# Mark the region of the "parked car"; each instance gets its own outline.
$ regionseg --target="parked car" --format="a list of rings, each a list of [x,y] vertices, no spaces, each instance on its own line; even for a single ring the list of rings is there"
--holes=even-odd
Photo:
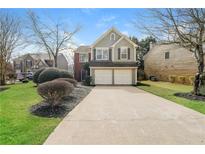
[[[20,72],[22,73],[18,73],[17,76],[17,80],[22,81],[26,78],[30,80],[34,79],[33,78],[33,72]]]
[[[30,80],[34,79],[33,78],[33,72],[27,72],[26,74],[26,78]]]

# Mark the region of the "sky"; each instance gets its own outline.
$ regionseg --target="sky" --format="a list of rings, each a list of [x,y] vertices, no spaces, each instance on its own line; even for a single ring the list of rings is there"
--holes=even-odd
[[[132,24],[132,20],[136,18],[138,13],[145,13],[147,12],[143,9],[88,9],[79,9],[75,8],[77,9],[32,9],[40,18],[45,19],[45,23],[48,20],[52,20],[55,22],[61,22],[66,23],[67,27],[71,29],[79,24],[81,26],[81,30],[75,35],[75,41],[76,41],[78,45],[89,45],[93,43],[100,35],[108,29],[113,26],[115,27],[124,34],[128,35],[129,36],[136,36],[140,39],[144,37]],[[23,19],[25,19],[26,15],[26,9],[10,9],[8,10]]]
[[[140,23],[140,15],[148,14],[148,9],[139,9],[121,8],[123,9],[117,8],[98,8],[94,9],[88,8],[70,8],[64,9],[60,8],[56,9],[42,9],[31,9],[40,19],[44,21],[45,24],[50,24],[51,22],[56,23],[62,23],[67,26],[65,28],[72,31],[76,26],[81,26],[81,30],[74,36],[74,41],[78,46],[83,45],[90,45],[106,31],[110,28],[114,26],[116,28],[122,33],[128,36],[136,36],[139,40],[147,36],[144,34],[132,24],[133,19],[134,20]],[[27,24],[27,9],[22,9],[19,8],[15,9],[5,9],[20,18],[21,18],[25,25]],[[13,57],[17,57],[23,54],[28,53],[43,52],[38,50],[33,47],[28,47],[18,51],[16,51]]]

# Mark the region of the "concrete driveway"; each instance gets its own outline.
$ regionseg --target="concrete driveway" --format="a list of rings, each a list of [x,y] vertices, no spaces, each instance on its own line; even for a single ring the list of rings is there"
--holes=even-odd
[[[44,144],[205,144],[205,116],[199,113],[162,98],[143,91],[133,87],[107,87],[95,87],[91,92],[73,111],[69,113],[49,137]]]

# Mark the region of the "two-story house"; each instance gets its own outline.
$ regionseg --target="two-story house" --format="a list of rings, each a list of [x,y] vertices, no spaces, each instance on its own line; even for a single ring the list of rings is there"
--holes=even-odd
[[[52,60],[49,60],[49,58],[48,54],[37,54],[33,53],[31,54],[29,53],[18,57],[14,59],[13,60],[14,70],[15,68],[16,73],[27,72],[32,71],[30,72],[35,72],[35,70],[39,69],[39,68],[52,66],[53,64]]]
[[[17,58],[13,59],[13,63],[15,71],[17,74],[23,72],[34,72],[39,69],[45,67],[53,67],[54,63],[54,61],[52,57],[48,57],[50,56],[46,53],[30,53],[23,55]],[[63,54],[61,52],[58,56],[58,68],[67,70],[71,72],[73,72],[71,65],[71,63],[69,63],[69,59]]]
[[[89,52],[90,54],[90,74],[92,78],[92,84],[95,85],[129,85],[136,84],[137,82],[137,70],[136,51],[137,45],[133,42],[126,36],[121,33],[116,29],[112,27],[111,29],[110,29],[97,39],[89,48],[89,50],[85,51],[84,50],[84,54],[86,54],[89,58]],[[83,57],[83,51],[79,52],[78,50],[75,52],[79,53],[79,57],[83,58]],[[74,63],[78,63],[75,60]],[[74,71],[76,71],[75,68]]]
[[[158,80],[163,81],[169,81],[187,84],[193,84],[193,79],[194,77],[197,72],[197,64],[196,59],[194,55],[195,54],[189,51],[189,50],[182,47],[177,44],[169,44],[161,42],[162,43],[158,43],[152,44],[151,43],[150,50],[144,57],[144,70],[147,77],[148,78],[151,76],[155,76]],[[185,81],[181,81],[180,78],[181,78],[183,77]],[[205,44],[204,46],[204,52],[205,50]],[[204,54],[204,58],[205,60],[205,56]],[[172,81],[173,79],[174,77],[174,81]]]

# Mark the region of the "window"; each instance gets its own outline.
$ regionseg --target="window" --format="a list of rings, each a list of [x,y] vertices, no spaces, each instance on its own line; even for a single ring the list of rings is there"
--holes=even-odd
[[[32,67],[32,61],[30,60],[26,60],[26,66],[28,67]]]
[[[114,42],[115,38],[115,33],[111,33],[110,36],[110,40],[113,40]]]
[[[79,61],[82,62],[88,62],[88,54],[82,53],[84,54],[80,53],[79,57]]]
[[[170,55],[169,52],[165,52],[165,59],[169,59]]]
[[[108,48],[98,48],[96,51],[96,60],[108,60],[109,58],[109,53]]]
[[[127,47],[123,47],[122,46],[121,51],[120,55],[121,53],[121,59],[127,59],[128,57]]]

